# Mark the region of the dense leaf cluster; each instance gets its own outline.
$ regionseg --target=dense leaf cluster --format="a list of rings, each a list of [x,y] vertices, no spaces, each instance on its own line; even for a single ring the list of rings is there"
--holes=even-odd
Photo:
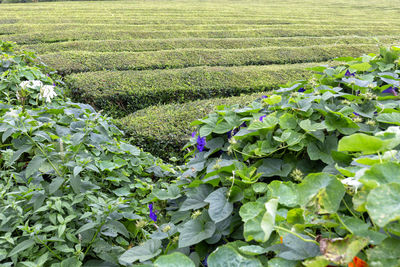
[[[188,161],[179,180],[175,183],[152,191],[153,198],[168,203],[159,227],[166,235],[153,234],[145,245],[133,247],[120,257],[120,264],[149,260],[160,254],[166,254],[175,248],[187,254],[196,264],[207,259],[208,266],[225,266],[229,262],[233,266],[296,266],[300,264],[311,266],[346,265],[352,261],[366,261],[372,266],[399,266],[400,231],[399,195],[400,178],[399,127],[400,101],[397,95],[399,84],[399,49],[394,46],[391,50],[381,49],[379,55],[370,54],[359,58],[338,58],[347,64],[335,67],[324,66],[312,69],[317,72],[311,80],[295,82],[268,94],[246,107],[232,106],[222,106],[203,119],[194,122],[198,129],[186,147],[193,150],[187,154]],[[199,139],[203,143],[204,137],[207,144],[199,150]]]
[[[38,92],[25,91],[26,102],[17,97],[25,90],[20,85],[23,81],[31,80],[52,83],[56,76],[46,76],[44,66],[35,64],[31,55],[14,52],[10,43],[1,43],[1,82],[2,94],[0,106],[1,157],[0,202],[0,262],[2,266],[79,266],[84,262],[97,259],[116,264],[118,256],[132,243],[139,242],[144,237],[150,221],[147,215],[147,205],[141,201],[151,190],[153,180],[173,171],[152,156],[122,140],[122,132],[111,123],[110,119],[97,112],[89,105],[74,103],[63,97],[60,90],[50,104],[45,101],[36,101]]]

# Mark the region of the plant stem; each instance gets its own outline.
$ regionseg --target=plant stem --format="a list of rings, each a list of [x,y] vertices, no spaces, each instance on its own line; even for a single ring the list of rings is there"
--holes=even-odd
[[[105,223],[104,221],[103,223],[101,223],[92,239],[89,244],[84,253],[84,258],[85,258],[96,238],[102,227]]]
[[[62,258],[58,255],[49,247],[39,238],[37,236],[36,239],[50,251],[58,260],[62,261]]]
[[[336,216],[339,222],[344,226],[346,230],[350,232],[352,234],[354,234],[352,230],[345,224],[337,213],[335,213]]]
[[[303,238],[303,237],[296,233],[288,229],[278,226],[274,226],[275,229],[284,231],[289,233],[292,234],[300,239],[305,242],[310,242],[315,244],[319,246],[319,243],[317,241]]]

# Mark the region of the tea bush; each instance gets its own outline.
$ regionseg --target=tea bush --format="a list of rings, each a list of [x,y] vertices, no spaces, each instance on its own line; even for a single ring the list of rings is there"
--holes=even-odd
[[[200,66],[236,66],[259,65],[284,64],[289,64],[326,61],[341,56],[352,56],[361,54],[369,51],[378,50],[375,45],[337,45],[335,46],[319,46],[288,48],[289,47],[277,48],[261,48],[225,50],[195,49],[173,50],[134,53],[128,52],[86,52],[78,51],[50,53],[41,56],[41,59],[54,68],[61,74],[68,74],[78,72],[82,72],[108,70],[132,70],[161,69],[182,68]]]
[[[300,79],[311,73],[303,68],[316,65],[314,64],[294,64],[286,67],[273,65],[269,66],[218,67],[197,67],[182,69],[136,71],[121,71],[115,72],[109,71],[82,73],[67,76],[65,81],[69,86],[75,98],[86,103],[90,103],[98,109],[103,109],[112,114],[117,118],[158,103],[163,104],[174,102],[180,102],[217,97],[232,96],[271,89],[293,78]]]
[[[379,55],[371,54],[356,58],[339,58],[347,64],[335,67],[323,66],[312,69],[318,73],[312,79],[295,82],[284,88],[270,92],[261,99],[246,107],[232,106],[221,106],[213,113],[192,123],[198,127],[186,147],[193,150],[187,154],[188,161],[175,185],[159,185],[148,198],[153,201],[158,200],[156,205],[164,208],[158,219],[159,229],[143,244],[130,249],[120,256],[119,263],[127,266],[138,261],[146,263],[162,254],[155,262],[168,259],[178,264],[181,254],[169,254],[177,249],[190,257],[195,265],[201,261],[209,266],[244,266],[297,266],[301,263],[307,266],[347,265],[351,263],[360,266],[366,262],[372,266],[396,266],[400,264],[400,224],[399,220],[400,166],[399,147],[400,141],[399,104],[398,90],[399,82],[399,48],[394,47],[390,50],[381,49]]]

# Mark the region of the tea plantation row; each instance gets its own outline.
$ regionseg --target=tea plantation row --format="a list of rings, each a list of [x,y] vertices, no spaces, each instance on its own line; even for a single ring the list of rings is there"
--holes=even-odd
[[[134,142],[140,142],[146,150],[156,152],[160,144],[167,148],[158,154],[166,158],[169,152],[179,153],[176,148],[187,140],[187,131],[179,131],[183,125],[188,126],[191,120],[183,120],[178,124],[173,116],[184,107],[188,118],[195,118],[202,103],[181,105],[186,102],[218,97],[229,97],[269,90],[288,81],[309,77],[305,67],[328,63],[332,59],[339,56],[357,56],[364,53],[378,52],[374,36],[383,44],[394,44],[400,40],[400,25],[395,6],[392,1],[363,1],[328,1],[322,6],[310,0],[298,2],[278,1],[259,2],[250,0],[236,2],[226,1],[197,1],[185,0],[181,1],[155,1],[69,2],[3,5],[0,11],[0,39],[18,42],[23,48],[37,52],[43,61],[64,75],[75,99],[92,104],[99,109],[121,119],[120,126],[132,134]],[[152,121],[156,123],[168,123],[162,132],[153,132],[161,129],[149,127]],[[231,99],[217,100],[206,103],[222,103]],[[153,140],[157,137],[154,145],[140,140]],[[152,114],[151,110],[164,114]],[[132,113],[144,108],[143,112]]]

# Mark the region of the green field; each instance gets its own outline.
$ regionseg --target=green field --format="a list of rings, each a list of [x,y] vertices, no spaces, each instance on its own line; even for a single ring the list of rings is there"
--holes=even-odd
[[[296,1],[192,1],[157,1],[67,2],[12,4],[0,4],[0,39],[18,42],[24,48],[37,52],[45,63],[55,68],[64,75],[76,100],[85,101],[119,118],[129,133],[136,136],[135,141],[149,151],[157,152],[150,142],[141,140],[156,140],[155,144],[171,144],[171,140],[165,143],[162,136],[170,136],[175,145],[180,144],[190,130],[182,131],[178,117],[187,128],[192,119],[207,113],[216,103],[232,103],[232,99],[219,100],[204,102],[207,109],[201,109],[201,101],[193,105],[183,103],[200,99],[228,97],[265,91],[291,80],[307,77],[309,73],[303,67],[323,64],[338,56],[355,56],[379,51],[374,36],[384,45],[400,44],[400,27],[399,6],[393,1],[338,1],[328,0],[323,2],[314,0]],[[155,125],[166,124],[161,127],[151,127]]]

